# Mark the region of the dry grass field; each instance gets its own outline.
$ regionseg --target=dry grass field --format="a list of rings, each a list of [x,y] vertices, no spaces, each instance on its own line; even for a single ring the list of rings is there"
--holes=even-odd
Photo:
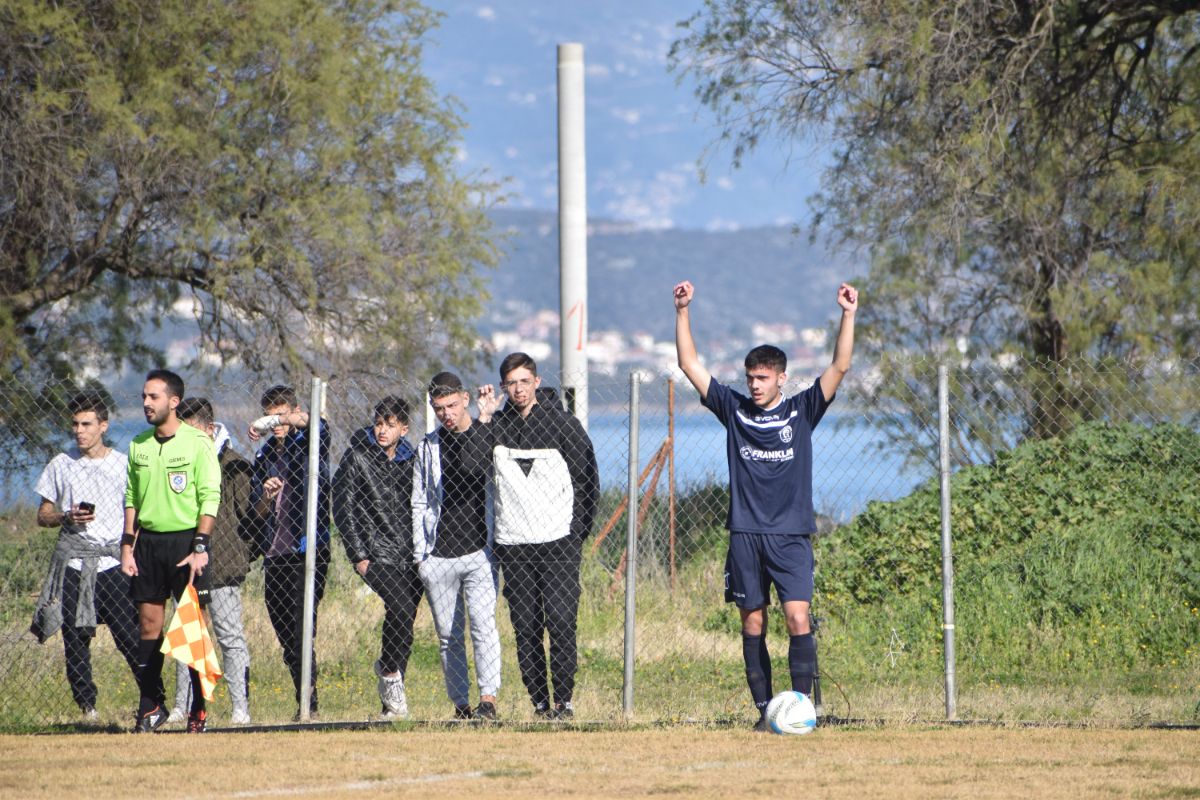
[[[26,798],[166,796],[177,798],[223,798],[485,796],[490,800],[536,796],[593,797],[670,796],[728,798],[772,793],[827,798],[1031,797],[1044,798],[1200,798],[1200,731],[897,726],[880,728],[824,728],[807,737],[786,737],[708,728],[606,729],[600,731],[414,727],[385,730],[229,733],[141,736],[105,733],[0,737],[0,797]]]

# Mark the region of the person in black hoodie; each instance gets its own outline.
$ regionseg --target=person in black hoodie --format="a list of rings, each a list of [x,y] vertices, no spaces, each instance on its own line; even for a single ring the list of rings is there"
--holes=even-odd
[[[410,423],[410,407],[402,398],[387,395],[374,406],[374,425],[354,432],[333,482],[333,516],[349,559],[360,576],[384,602],[385,610],[380,658],[374,664],[385,718],[406,718],[408,714],[404,677],[412,647],[414,618],[424,590],[414,563],[411,506],[414,451],[405,439]]]
[[[521,676],[538,716],[548,719],[568,719],[573,716],[573,693],[577,659],[576,627],[580,592],[580,566],[582,542],[590,534],[599,496],[599,479],[593,444],[579,421],[552,402],[539,402],[540,384],[535,361],[523,352],[509,354],[500,365],[501,386],[507,398],[506,406],[491,419],[495,445],[493,451],[494,469],[495,551],[504,575],[503,593],[509,606]],[[553,697],[547,683],[547,656],[543,640],[549,634],[549,677],[553,684]]]

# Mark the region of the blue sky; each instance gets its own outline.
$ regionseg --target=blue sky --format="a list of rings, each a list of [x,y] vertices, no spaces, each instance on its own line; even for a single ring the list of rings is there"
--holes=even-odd
[[[445,15],[425,49],[425,70],[441,92],[455,95],[465,106],[466,129],[459,158],[464,168],[508,177],[512,207],[555,210],[557,203],[556,124],[556,44],[577,41],[585,45],[589,216],[630,221],[649,228],[698,228],[720,230],[806,221],[808,214],[805,199],[816,189],[821,155],[811,144],[768,142],[737,170],[731,169],[729,149],[718,149],[705,159],[706,181],[700,180],[700,160],[718,133],[711,119],[699,107],[690,85],[678,85],[674,74],[667,72],[667,51],[680,32],[675,24],[700,9],[700,0],[600,0],[593,2],[529,0],[430,0],[429,5]]]

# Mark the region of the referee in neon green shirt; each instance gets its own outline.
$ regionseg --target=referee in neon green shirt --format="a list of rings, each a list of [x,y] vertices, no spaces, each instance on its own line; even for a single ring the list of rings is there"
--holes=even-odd
[[[138,653],[140,699],[134,732],[154,732],[166,721],[165,696],[161,673],[164,661],[162,650],[165,601],[169,595],[178,601],[189,584],[194,583],[203,605],[208,594],[203,572],[208,562],[209,543],[220,499],[221,471],[212,438],[179,420],[175,411],[186,390],[181,376],[167,370],[154,370],[147,374],[142,395],[145,419],[154,428],[136,436],[129,446],[128,479],[125,500],[125,528],[121,549],[121,569],[132,578],[130,592],[139,609],[140,638]],[[206,709],[198,674],[191,669],[193,704],[188,721],[188,732],[204,732],[206,725]]]

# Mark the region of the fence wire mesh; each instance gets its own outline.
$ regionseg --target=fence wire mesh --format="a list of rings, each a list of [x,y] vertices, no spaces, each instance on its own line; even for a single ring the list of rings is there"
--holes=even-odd
[[[475,385],[459,409],[453,391],[429,403],[428,381],[342,381],[327,386],[319,461],[312,711],[323,721],[399,718],[430,720],[493,714],[508,721],[625,719],[623,699],[628,518],[638,520],[633,708],[635,720],[752,720],[736,611],[723,603],[728,490],[724,430],[685,381],[643,374],[636,413],[638,491],[629,496],[629,380],[591,376],[586,430],[573,422],[557,392],[539,394],[539,412],[524,418],[503,407],[490,422],[450,431],[481,411]],[[1200,444],[1197,435],[1198,364],[1039,363],[1017,360],[962,363],[951,369],[951,519],[955,542],[959,716],[1121,722],[1193,721],[1200,712]],[[857,367],[813,437],[816,597],[823,713],[848,718],[938,718],[943,709],[937,367],[933,359],[891,359]],[[78,614],[81,572],[68,565],[61,586],[43,598],[62,611],[62,626],[43,643],[29,630],[63,525],[58,517],[94,502],[94,515],[70,518],[65,530],[118,540],[127,445],[147,427],[139,404],[140,380],[107,386],[109,459],[79,457],[69,404],[76,387],[4,388],[0,429],[9,458],[2,471],[4,536],[0,544],[0,728],[43,729],[79,724],[93,707],[100,722],[128,725],[139,698],[130,651],[139,635],[126,579],[102,560],[88,614]],[[298,715],[301,682],[309,421],[286,414],[312,411],[306,385],[294,397],[263,394],[269,385],[196,380],[187,394],[211,399],[222,456],[224,514],[214,538],[210,616],[225,676],[210,707],[212,724],[289,722]],[[777,605],[768,611],[775,691],[788,687],[787,636]],[[168,660],[165,705],[187,715],[188,681]],[[285,418],[252,440],[250,423],[270,412]],[[805,389],[815,375],[787,387]]]

